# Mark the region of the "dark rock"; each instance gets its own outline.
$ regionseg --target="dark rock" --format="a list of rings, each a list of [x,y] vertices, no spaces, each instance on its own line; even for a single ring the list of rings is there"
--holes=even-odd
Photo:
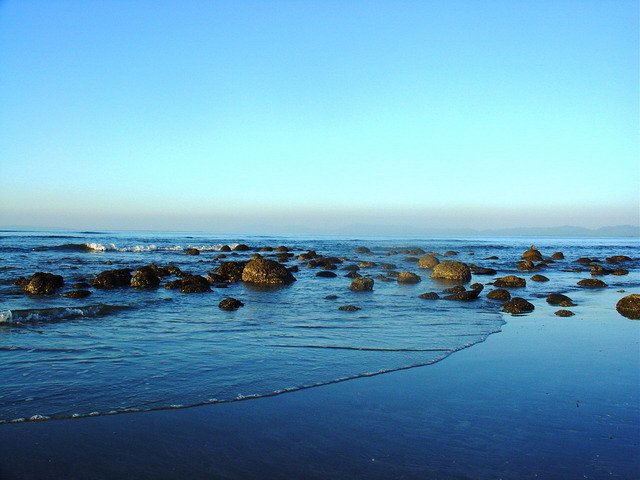
[[[258,249],[259,252],[273,252],[274,250],[274,248],[269,246],[265,246]]]
[[[231,249],[234,251],[246,251],[250,250],[250,247],[248,245],[244,244],[238,244]]]
[[[264,285],[284,285],[292,283],[296,281],[295,277],[292,274],[287,268],[279,263],[272,260],[262,259],[256,259],[249,262],[245,267],[242,273],[242,282]]]
[[[317,277],[326,278],[333,278],[337,277],[336,273],[335,273],[331,271],[328,271],[324,270],[326,271],[321,271],[317,272],[315,276]]]
[[[427,292],[422,294],[421,295],[420,293],[419,298],[427,300],[436,300],[440,298],[438,294],[435,292]]]
[[[445,251],[443,254],[443,256],[449,257],[453,256],[457,256],[459,252],[450,250],[451,251]]]
[[[493,290],[487,294],[487,298],[494,300],[505,301],[509,300],[511,297],[510,293],[507,290],[503,289],[496,289],[494,290]]]
[[[344,311],[349,311],[351,312],[360,310],[360,307],[358,307],[354,305],[345,305],[339,307],[339,310]]]
[[[505,312],[513,314],[518,314],[530,312],[534,310],[535,306],[523,298],[515,297],[510,300],[504,304],[502,310]]]
[[[497,260],[500,258],[497,256],[490,256],[488,257],[487,257],[483,260]]]
[[[275,248],[275,251],[279,253],[287,253],[291,250],[287,247],[282,245]]]
[[[342,270],[352,271],[356,271],[360,270],[360,268],[359,266],[354,264],[350,264],[343,267]]]
[[[497,279],[493,282],[494,286],[502,288],[522,288],[526,286],[526,279],[512,275],[507,276],[503,277]]]
[[[224,281],[231,283],[238,282],[242,280],[242,273],[248,262],[242,261],[223,261],[220,265],[214,272],[227,280]]]
[[[399,273],[397,277],[397,281],[398,283],[409,284],[415,284],[421,282],[421,277],[411,272],[404,271]]]
[[[62,276],[44,272],[36,272],[31,277],[28,282],[23,285],[24,292],[34,295],[49,295],[54,294],[56,290],[60,288],[65,284]]]
[[[130,283],[131,287],[141,289],[153,288],[157,288],[160,284],[160,277],[156,273],[154,269],[149,267],[141,267],[135,271]]]
[[[345,277],[354,279],[356,278],[360,278],[361,276],[360,274],[355,271],[351,271],[345,275]]]
[[[356,292],[369,291],[373,291],[374,281],[372,278],[355,278],[352,282],[349,288],[352,291]]]
[[[496,275],[497,271],[495,269],[491,268],[482,267],[475,265],[469,265],[469,267],[471,271],[474,275]]]
[[[211,291],[208,280],[200,275],[185,275],[179,280],[181,283],[180,288],[180,292],[185,293],[203,293]]]
[[[196,248],[189,248],[185,250],[185,253],[188,255],[199,255],[200,253],[200,251]]]
[[[362,268],[371,268],[376,266],[376,263],[371,261],[363,261],[359,263],[359,267]]]
[[[536,266],[532,261],[528,260],[524,260],[517,263],[517,269],[521,271],[526,271],[537,270],[539,267]]]
[[[419,260],[419,258],[417,257],[405,257],[403,260],[406,262],[417,263]]]
[[[338,296],[336,295],[328,295],[324,297],[325,299],[330,300],[334,300],[338,298]]]
[[[106,289],[129,286],[132,278],[131,271],[130,269],[116,269],[114,270],[109,270],[101,272],[93,281],[92,285],[97,288]]]
[[[582,265],[591,266],[591,265],[599,263],[599,259],[593,259],[586,257],[579,257],[575,262],[580,264]]]
[[[568,317],[573,316],[576,314],[573,312],[568,310],[564,310],[562,309],[555,312],[555,315],[561,317]]]
[[[612,272],[608,269],[607,269],[600,265],[593,265],[591,269],[591,275],[596,276],[602,276],[610,274]]]
[[[277,255],[277,260],[281,263],[285,263],[289,261],[291,259],[292,255],[288,253],[282,253]]]
[[[368,254],[372,253],[370,249],[366,247],[363,246],[355,248],[355,253],[362,254]]]
[[[220,252],[230,252],[232,251],[230,246],[228,245],[224,245],[220,248]]]
[[[599,279],[590,278],[588,279],[584,279],[577,282],[578,285],[582,287],[589,288],[602,288],[607,287],[606,283]]]
[[[543,260],[543,257],[541,253],[537,250],[535,246],[531,246],[529,250],[528,250],[522,254],[522,258],[525,260],[534,261],[539,261]]]
[[[425,255],[418,260],[418,267],[425,269],[432,269],[441,262],[434,256],[432,255]]]
[[[406,249],[401,252],[404,254],[405,254],[413,256],[420,255],[424,255],[426,252],[421,248],[413,248],[409,249]]]
[[[79,290],[74,290],[64,293],[63,296],[68,298],[77,299],[85,298],[91,295],[91,291],[83,289],[77,289]]]
[[[13,283],[13,285],[17,286],[21,286],[23,287],[29,283],[29,279],[28,279],[25,277],[18,277]]]
[[[229,298],[225,298],[219,302],[219,308],[225,310],[236,310],[241,307],[245,304],[235,298],[227,297]]]
[[[169,265],[166,267],[166,271],[170,274],[178,276],[182,276],[184,274],[183,273],[180,268],[174,265]]]
[[[557,293],[552,293],[547,296],[546,301],[550,304],[556,306],[571,307],[576,305],[571,298],[565,295]]]
[[[532,281],[537,282],[548,282],[549,280],[549,278],[543,275],[533,275],[531,278]]]
[[[300,260],[304,260],[304,261],[312,259],[317,257],[319,255],[314,251],[309,251],[306,253],[301,254],[297,257],[299,261]]]
[[[394,264],[390,263],[382,263],[380,267],[384,270],[393,270],[398,267]]]
[[[293,273],[297,273],[299,271],[299,267],[296,265],[292,265],[294,266],[287,267],[289,271]]]
[[[471,280],[471,270],[467,265],[461,262],[451,261],[444,261],[435,266],[430,277],[438,279],[467,282]]]
[[[621,276],[629,274],[629,270],[628,270],[621,268],[616,268],[610,271],[611,274],[617,276]]]
[[[462,291],[459,291],[450,295],[444,297],[445,300],[465,301],[469,301],[477,299],[479,295],[483,290],[484,286],[476,283],[477,284],[473,284],[473,288],[470,290],[464,290],[464,287],[462,287]]]
[[[457,293],[465,291],[467,289],[462,285],[458,285],[445,289],[444,290],[445,293]]]
[[[375,277],[376,281],[377,280],[388,283],[388,282],[392,282],[394,281],[393,278],[391,278],[381,274],[380,274]]]
[[[627,318],[636,320],[640,320],[640,294],[631,294],[622,298],[617,302],[616,306],[616,310],[623,316]]]
[[[86,289],[90,287],[91,286],[89,283],[85,282],[79,282],[71,285],[71,288],[76,289]]]
[[[606,257],[605,261],[610,264],[614,264],[631,261],[632,259],[631,257],[624,255],[614,255],[616,256]]]
[[[557,260],[562,260],[565,258],[563,253],[561,252],[556,252],[551,255],[551,257],[552,259]]]

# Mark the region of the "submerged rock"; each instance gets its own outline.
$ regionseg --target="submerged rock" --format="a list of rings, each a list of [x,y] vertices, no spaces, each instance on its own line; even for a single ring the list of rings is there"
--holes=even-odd
[[[563,317],[567,317],[574,316],[575,314],[575,313],[569,310],[565,310],[561,309],[562,310],[559,310],[554,313],[556,316]]]
[[[64,293],[63,296],[69,298],[76,299],[80,299],[85,298],[91,295],[91,291],[83,289],[77,289],[79,290],[74,290]]]
[[[526,313],[530,312],[534,310],[535,306],[523,298],[515,297],[510,300],[504,304],[502,310],[507,313],[516,314]]]
[[[418,297],[422,299],[429,300],[436,300],[440,298],[440,296],[435,292],[425,292],[427,293],[420,294]]]
[[[588,279],[584,279],[577,282],[577,286],[578,285],[585,288],[603,288],[608,286],[606,283],[599,279],[590,278]]]
[[[494,300],[505,301],[509,300],[511,297],[510,293],[507,290],[503,289],[496,289],[494,290],[493,290],[487,294],[487,298]]]
[[[425,269],[432,269],[441,262],[434,256],[432,255],[425,255],[418,260],[418,267]]]
[[[550,305],[554,305],[566,307],[571,307],[576,305],[571,298],[565,295],[557,293],[552,293],[547,296],[546,300]]]
[[[317,272],[315,276],[317,277],[324,278],[333,278],[337,277],[336,273],[335,273],[331,271],[323,270],[325,271],[321,271]]]
[[[367,278],[361,277],[359,278],[355,278],[352,282],[349,288],[352,291],[356,292],[369,291],[373,291],[374,281],[372,278]]]
[[[494,275],[498,272],[496,270],[492,268],[482,267],[475,265],[469,265],[470,270],[471,270],[474,275]]]
[[[333,294],[329,295],[328,295],[324,297],[325,299],[330,300],[334,300],[338,298],[338,296]]]
[[[512,275],[507,276],[503,277],[497,279],[493,282],[494,286],[504,288],[521,288],[526,287],[526,279]]]
[[[345,305],[339,307],[339,310],[344,311],[349,311],[351,312],[360,310],[360,307],[358,307],[354,305]]]
[[[46,272],[35,272],[27,282],[23,282],[23,288],[25,292],[34,295],[49,295],[53,294],[65,284],[62,276]]]
[[[132,278],[131,271],[130,269],[116,269],[114,270],[110,270],[104,271],[97,275],[97,277],[93,280],[92,285],[97,288],[106,289],[129,286]]]
[[[399,273],[397,277],[397,283],[411,284],[415,284],[421,282],[421,277],[416,274],[411,272],[404,271]]]
[[[640,320],[640,294],[631,294],[622,298],[617,302],[616,306],[616,310],[623,316],[627,318],[636,320]]]
[[[453,261],[444,261],[435,266],[430,277],[437,279],[449,280],[467,282],[471,280],[471,270],[465,263]]]
[[[533,275],[531,278],[532,281],[539,282],[548,282],[549,280],[549,278],[543,275]]]
[[[479,284],[474,284],[474,288],[469,290],[465,290],[462,286],[462,290],[452,294],[444,297],[445,300],[465,301],[469,301],[477,299],[484,287]]]
[[[453,256],[457,256],[459,252],[450,250],[449,251],[445,251],[443,254],[443,256],[449,257]]]
[[[242,272],[242,282],[264,285],[284,285],[292,283],[296,281],[295,277],[292,274],[286,267],[275,261],[264,259],[257,259],[249,261]]]
[[[362,254],[368,254],[372,253],[370,249],[367,247],[361,246],[355,248],[355,253]]]
[[[225,310],[236,310],[241,307],[244,306],[244,303],[234,298],[228,297],[219,302],[219,308]]]

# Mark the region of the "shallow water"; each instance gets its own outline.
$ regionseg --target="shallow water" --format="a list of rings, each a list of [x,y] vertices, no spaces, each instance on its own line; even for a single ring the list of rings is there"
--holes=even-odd
[[[615,314],[614,302],[598,303],[599,291],[577,288],[577,280],[590,277],[589,272],[571,272],[578,257],[604,257],[623,254],[634,257],[628,276],[603,276],[610,289],[638,292],[637,239],[462,239],[442,240],[408,239],[281,238],[259,237],[234,238],[192,233],[4,232],[0,237],[0,320],[0,363],[0,420],[59,418],[176,407],[262,396],[366,375],[433,363],[460,349],[472,345],[499,331],[504,322],[499,303],[484,298],[468,303],[421,300],[417,295],[427,291],[441,291],[445,286],[436,283],[403,253],[387,256],[388,252],[418,247],[430,252],[459,251],[455,259],[497,269],[499,276],[515,273],[528,279],[533,273],[517,273],[515,263],[532,242],[546,255],[562,250],[566,257],[541,272],[552,280],[547,283],[527,282],[527,287],[513,292],[547,308],[543,297],[550,292],[566,292],[582,308],[598,308]],[[323,255],[350,258],[343,265],[365,260],[396,265],[398,271],[407,270],[420,274],[423,280],[418,286],[376,281],[374,293],[350,293],[344,270],[337,270],[338,278],[316,278],[316,271],[294,258],[287,265],[300,265],[294,285],[274,290],[256,289],[241,283],[202,294],[186,294],[162,288],[143,292],[132,289],[94,290],[90,297],[78,301],[59,296],[32,297],[11,284],[15,278],[43,270],[64,275],[66,284],[89,280],[102,269],[173,264],[190,273],[204,274],[214,270],[219,261],[214,258],[223,244],[245,243],[253,247],[287,245],[296,254],[312,249]],[[227,295],[242,300],[246,306],[235,312],[221,311],[216,304]],[[338,305],[358,304],[359,312],[338,312]],[[253,251],[228,254],[226,260],[247,259]],[[373,277],[385,272],[379,266],[359,272]],[[356,246],[369,246],[373,254],[355,254]],[[190,256],[183,252],[188,247],[200,248],[202,255]],[[493,276],[475,276],[471,281],[490,282]],[[338,300],[325,300],[327,294],[338,294]],[[496,254],[499,260],[482,260]]]

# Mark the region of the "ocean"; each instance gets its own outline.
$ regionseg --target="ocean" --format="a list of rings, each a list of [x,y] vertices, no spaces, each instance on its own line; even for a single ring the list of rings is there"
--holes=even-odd
[[[638,238],[479,238],[459,239],[230,236],[201,233],[26,231],[0,232],[0,407],[0,422],[38,421],[181,408],[265,397],[439,362],[457,351],[468,348],[499,332],[510,315],[501,311],[501,302],[486,298],[492,279],[513,274],[527,279],[527,287],[511,290],[512,295],[526,298],[538,308],[547,308],[545,297],[551,292],[569,295],[576,304],[575,313],[591,309],[618,316],[610,291],[623,290],[615,298],[639,291]],[[74,283],[90,282],[98,273],[109,269],[173,265],[190,274],[208,275],[224,261],[248,260],[263,247],[287,246],[292,254],[285,266],[298,266],[293,284],[277,288],[257,287],[247,283],[213,283],[211,292],[189,293],[163,288],[174,276],[164,278],[159,288],[141,290],[130,288],[100,289],[90,287],[91,295],[80,300],[62,296]],[[472,281],[486,285],[478,300],[468,302],[421,299],[420,293],[439,292],[451,286],[430,278],[430,270],[419,268],[416,261],[425,252],[455,251],[455,255],[438,257],[495,269],[496,275],[473,275]],[[609,285],[602,290],[578,287],[577,281],[591,277],[589,268],[575,262],[582,257],[602,260],[613,255],[627,255],[634,259],[622,265],[630,274],[598,276]],[[29,296],[14,281],[40,271],[62,275],[66,285],[55,295]],[[566,256],[535,272],[520,272],[515,265],[533,243],[546,258],[559,250]],[[315,276],[321,269],[297,257],[311,250],[322,256],[339,258],[333,279]],[[351,292],[347,266],[361,265],[359,273],[375,279],[373,292]],[[393,272],[410,271],[422,277],[418,284],[398,284]],[[240,299],[245,305],[234,312],[218,309],[218,303],[225,297]],[[226,252],[219,258],[224,245],[233,246],[247,244],[250,250]],[[530,281],[532,274],[546,275],[548,282]],[[278,252],[261,250],[259,254],[276,260]],[[339,311],[345,305],[358,306],[358,311]],[[200,255],[185,254],[188,248],[198,248]],[[371,252],[356,253],[357,247],[367,247]]]

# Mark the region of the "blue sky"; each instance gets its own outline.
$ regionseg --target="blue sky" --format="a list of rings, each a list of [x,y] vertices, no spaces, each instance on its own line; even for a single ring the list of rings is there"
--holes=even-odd
[[[639,222],[639,144],[638,3],[634,1],[359,1],[237,1],[221,2],[29,1],[0,1],[0,226],[225,230],[277,230],[296,226],[330,230],[354,223],[412,225],[418,223],[440,228],[563,225],[596,226]]]

